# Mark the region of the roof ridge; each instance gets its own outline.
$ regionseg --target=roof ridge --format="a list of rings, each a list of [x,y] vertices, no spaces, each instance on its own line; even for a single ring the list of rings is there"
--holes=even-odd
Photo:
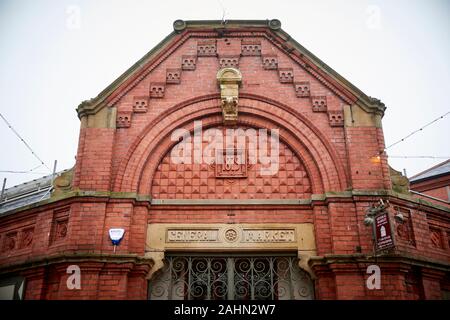
[[[51,173],[47,175],[46,175],[30,180],[17,184],[7,188],[5,188],[5,193],[7,193],[9,191],[13,191],[14,188],[19,188],[31,183],[35,182],[36,183],[40,181],[40,180],[44,180],[49,178],[52,177],[53,174]],[[55,172],[55,176],[57,176],[69,170],[70,169],[65,169],[57,172]]]
[[[440,167],[449,162],[450,162],[450,159],[448,159],[444,161],[435,165],[434,166],[427,169],[414,175],[409,178],[411,180],[417,177],[425,174],[435,169]]]

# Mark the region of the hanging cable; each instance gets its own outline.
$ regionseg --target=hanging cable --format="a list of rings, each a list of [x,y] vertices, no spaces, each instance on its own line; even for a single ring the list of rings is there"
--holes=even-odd
[[[403,138],[384,148],[384,150],[380,152],[380,154],[384,151],[404,141],[413,135],[421,131],[425,128],[436,122],[441,119],[442,119],[449,114],[450,114],[450,111],[447,112],[439,117],[428,123],[422,127],[412,132]]]
[[[42,174],[46,174],[48,173],[36,172],[32,172],[35,170],[43,166],[42,165],[42,164],[39,165],[31,169],[22,171],[8,170],[0,170],[0,173],[27,173]]]
[[[44,165],[51,173],[52,171],[41,159],[33,150],[29,145],[19,134],[12,126],[2,114],[0,112],[0,116],[7,125],[13,132],[25,145],[33,155],[36,159],[38,159],[41,164],[42,165]]]
[[[450,156],[409,156],[391,155],[386,156],[389,158],[394,158],[417,159],[421,158],[424,159],[450,159]]]
[[[48,172],[38,172],[22,171],[5,170],[0,170],[0,173],[4,173],[17,174],[35,174],[44,175],[48,175]]]

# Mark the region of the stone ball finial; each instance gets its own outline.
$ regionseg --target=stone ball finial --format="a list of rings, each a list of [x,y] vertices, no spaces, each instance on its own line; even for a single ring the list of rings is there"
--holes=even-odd
[[[268,22],[268,24],[269,28],[273,30],[277,30],[281,29],[281,24],[280,20],[276,19],[273,19]]]
[[[180,19],[179,19],[175,21],[174,21],[173,25],[174,31],[178,33],[182,31],[186,28],[186,22]]]

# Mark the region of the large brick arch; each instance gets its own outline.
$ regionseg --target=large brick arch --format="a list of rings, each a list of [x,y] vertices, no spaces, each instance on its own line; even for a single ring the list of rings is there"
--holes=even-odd
[[[346,183],[345,171],[333,148],[316,127],[304,116],[290,107],[258,96],[242,94],[239,103],[239,118],[238,125],[260,128],[278,128],[280,132],[280,138],[295,154],[303,164],[311,182],[312,193],[321,193],[333,190],[337,191],[345,189]],[[220,125],[222,121],[220,102],[217,95],[208,95],[189,100],[174,106],[162,114],[149,124],[136,139],[121,163],[114,180],[113,191],[136,192],[140,194],[150,194],[151,182],[159,164],[167,153],[176,143],[170,139],[171,132],[178,128],[185,128],[192,131],[194,120],[202,120],[204,129]]]

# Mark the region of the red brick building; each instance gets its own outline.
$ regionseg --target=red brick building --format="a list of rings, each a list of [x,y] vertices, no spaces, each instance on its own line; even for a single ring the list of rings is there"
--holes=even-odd
[[[407,180],[388,166],[381,122],[386,107],[378,100],[367,96],[284,32],[279,21],[185,21],[177,20],[172,33],[96,97],[81,104],[77,110],[81,123],[76,165],[55,178],[46,177],[6,190],[0,206],[0,287],[3,297],[31,299],[441,299],[449,293],[450,223],[448,206],[417,198],[410,193]],[[385,204],[389,225],[383,229],[382,236],[391,230],[395,246],[378,251],[375,258],[370,212],[381,200]],[[225,134],[239,129],[248,138],[240,146],[237,141],[216,145],[209,162],[205,160],[212,132]],[[192,147],[188,162],[174,162],[181,143]],[[111,228],[125,229],[124,238],[116,248],[108,235]],[[370,265],[379,266],[379,285],[370,286]],[[275,169],[268,174],[266,169],[273,164]],[[264,162],[269,154],[277,157]],[[218,161],[224,155],[225,163]]]
[[[450,159],[430,168],[422,172],[417,174],[410,178],[410,189],[415,195],[424,199],[440,204],[449,205],[450,201]]]

